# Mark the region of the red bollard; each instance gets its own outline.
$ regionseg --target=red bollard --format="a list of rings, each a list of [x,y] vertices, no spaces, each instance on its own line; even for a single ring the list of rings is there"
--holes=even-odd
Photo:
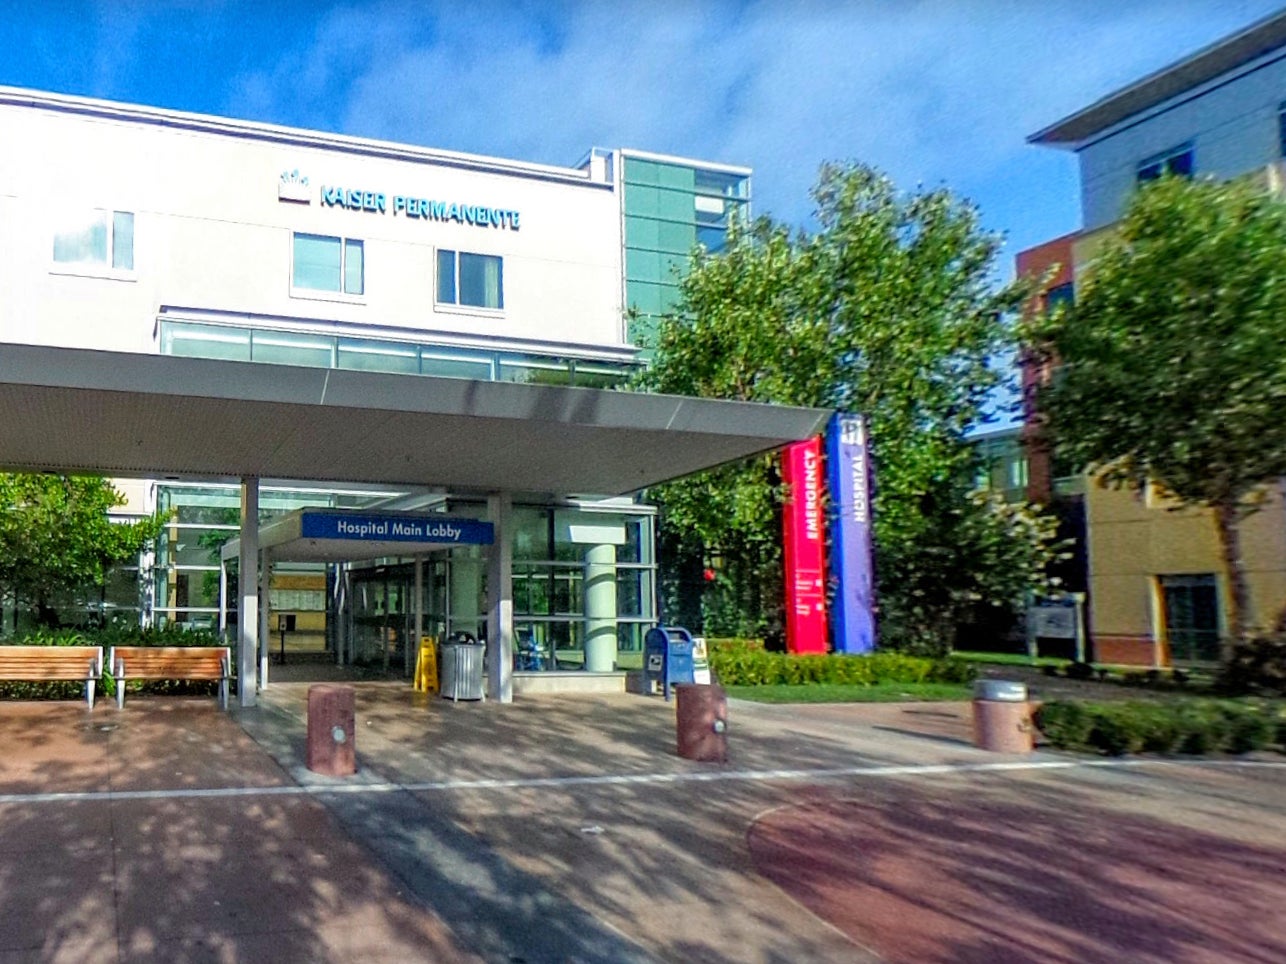
[[[356,773],[355,746],[355,700],[353,687],[333,684],[318,684],[309,687],[308,694],[307,751],[307,767],[312,771],[331,776],[347,776]]]

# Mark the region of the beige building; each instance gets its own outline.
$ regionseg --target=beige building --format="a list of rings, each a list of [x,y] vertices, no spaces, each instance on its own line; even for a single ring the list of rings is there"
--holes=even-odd
[[[1076,151],[1080,168],[1083,230],[1019,254],[1018,273],[1038,278],[1057,267],[1035,310],[1074,296],[1077,284],[1119,219],[1137,185],[1162,175],[1262,178],[1269,188],[1280,189],[1286,148],[1286,14],[1277,14],[1124,88],[1031,136],[1032,143]],[[1142,494],[1105,488],[1089,482],[1073,489],[1058,483],[1065,474],[1034,446],[1031,455],[1029,497],[1054,506],[1083,531],[1093,656],[1098,662],[1152,665],[1208,661],[1217,657],[1219,639],[1226,634],[1229,590],[1214,520],[1210,511],[1178,508],[1154,488]],[[1248,622],[1264,630],[1280,621],[1286,601],[1286,509],[1280,484],[1265,492],[1262,506],[1240,526],[1243,558],[1251,599]],[[1041,375],[1027,371],[1027,385]]]

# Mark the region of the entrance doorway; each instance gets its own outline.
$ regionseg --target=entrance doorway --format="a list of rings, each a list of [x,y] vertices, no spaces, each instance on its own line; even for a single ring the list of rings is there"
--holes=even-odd
[[[415,568],[413,562],[348,569],[347,576],[350,581],[348,617],[349,660],[355,667],[409,677],[413,672],[419,644],[415,637]],[[446,552],[422,560],[422,634],[440,640],[463,632],[480,641],[485,635],[485,563],[480,551],[457,550],[449,560]]]

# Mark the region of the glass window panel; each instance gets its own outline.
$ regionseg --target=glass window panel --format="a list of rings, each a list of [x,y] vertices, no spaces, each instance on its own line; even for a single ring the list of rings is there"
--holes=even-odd
[[[140,577],[138,568],[115,567],[108,572],[103,592],[105,615],[110,615],[113,610],[121,609],[132,610],[140,607]]]
[[[289,365],[327,368],[332,366],[334,340],[330,338],[280,332],[267,332],[255,331],[252,337],[252,361]]]
[[[748,193],[748,177],[728,173],[703,170],[696,170],[694,182],[695,190],[700,193],[718,195],[727,197],[744,198]]]
[[[697,230],[692,225],[672,222],[657,222],[659,226],[659,238],[656,246],[659,250],[687,255],[697,240]]]
[[[690,191],[660,190],[657,215],[664,219],[676,221],[691,222],[694,218],[694,196]]]
[[[678,278],[687,274],[689,260],[686,252],[679,254],[665,254],[659,255],[662,281],[676,282]]]
[[[235,505],[220,506],[212,505],[196,505],[179,503],[177,507],[176,522],[186,524],[223,525],[239,527],[240,517],[240,507]]]
[[[587,387],[603,389],[615,388],[628,382],[635,369],[631,366],[617,366],[576,361],[573,384],[579,387]]]
[[[717,253],[723,250],[727,243],[727,228],[721,227],[697,226],[696,231],[697,241],[704,246],[711,253]]]
[[[468,306],[498,309],[503,308],[502,295],[502,265],[499,257],[460,252],[459,257],[459,304]]]
[[[237,535],[237,531],[224,529],[184,528],[171,527],[165,530],[161,548],[165,564],[187,566],[219,566],[220,550],[223,544]]]
[[[662,301],[660,284],[650,283],[633,280],[628,280],[626,288],[627,292],[627,303],[641,312],[649,314],[660,314]]]
[[[250,361],[250,330],[220,326],[168,323],[162,324],[162,353],[179,356],[231,360]]]
[[[690,192],[695,190],[696,180],[696,173],[693,168],[669,164],[658,164],[658,182],[660,187],[674,188]]]
[[[660,191],[656,188],[627,185],[625,189],[625,215],[631,215],[649,217],[657,217],[660,211]]]
[[[618,563],[640,563],[644,561],[641,552],[642,541],[646,523],[646,519],[625,517],[624,522],[626,534],[626,543],[618,545],[616,554]]]
[[[531,507],[514,507],[513,512],[514,536],[513,559],[518,560],[546,560],[550,559],[549,532],[549,510]]]
[[[456,303],[456,254],[455,250],[439,249],[437,253],[437,302],[452,304]]]
[[[362,241],[349,239],[344,242],[344,292],[349,294],[360,295],[364,293],[364,245]]]
[[[127,212],[114,212],[113,217],[112,248],[112,264],[113,268],[132,271],[134,267],[134,214]]]
[[[294,287],[341,292],[342,247],[340,238],[296,233],[294,239],[293,283]]]
[[[571,385],[570,361],[516,356],[511,358],[501,357],[499,369],[499,380],[503,381],[553,385]]]
[[[616,576],[617,615],[624,617],[642,617],[648,614],[644,608],[644,601],[649,595],[650,571],[641,569],[618,569]]]
[[[624,161],[624,180],[638,184],[655,185],[660,183],[660,165],[654,162],[636,158],[626,157]]]
[[[419,354],[415,346],[384,342],[340,338],[337,344],[337,367],[345,369],[419,374],[420,369]]]
[[[108,256],[108,232],[107,213],[103,211],[94,211],[86,213],[68,216],[55,230],[53,258],[55,262],[106,265]]]
[[[681,299],[681,293],[678,284],[663,284],[659,286],[660,298],[660,312],[665,313],[673,311],[678,305]]]
[[[1167,172],[1173,175],[1184,177],[1191,177],[1194,169],[1194,156],[1192,150],[1187,150],[1169,159],[1167,163]]]
[[[642,248],[655,249],[660,246],[660,232],[662,223],[650,218],[627,216],[625,220],[625,245],[630,248]]]
[[[492,365],[489,359],[481,357],[455,357],[421,352],[421,374],[445,377],[463,378],[488,381],[492,379]]]
[[[631,249],[626,251],[626,273],[628,281],[639,281],[657,283],[663,280],[661,261],[661,257],[657,252]]]

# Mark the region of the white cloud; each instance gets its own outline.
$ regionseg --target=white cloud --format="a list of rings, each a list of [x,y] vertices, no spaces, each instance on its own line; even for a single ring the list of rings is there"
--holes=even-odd
[[[563,8],[490,3],[339,8],[320,19],[309,47],[285,57],[270,71],[241,79],[237,98],[259,116],[454,149],[557,163],[574,163],[589,146],[628,146],[753,165],[758,209],[799,222],[811,209],[806,194],[821,160],[852,158],[876,164],[904,185],[946,183],[980,201],[992,224],[1013,224],[1029,211],[1026,244],[1075,226],[1074,171],[1067,159],[1024,146],[1025,136],[1118,86],[1270,11],[1268,0],[1110,3],[1081,0],[865,3],[760,1],[747,4],[656,2],[572,3]]]

